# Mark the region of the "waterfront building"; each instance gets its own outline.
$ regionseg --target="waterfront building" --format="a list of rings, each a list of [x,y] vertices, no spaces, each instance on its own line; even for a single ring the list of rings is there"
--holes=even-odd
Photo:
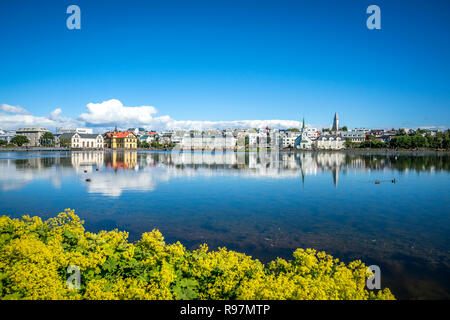
[[[392,138],[396,136],[395,135],[393,132],[384,132],[384,134],[380,137],[375,138],[378,139],[378,140],[387,144],[389,144]]]
[[[257,147],[259,140],[259,134],[256,132],[250,132],[248,135],[248,144],[249,148],[252,148]]]
[[[289,131],[285,131],[281,133],[280,134],[280,147],[283,148],[292,148],[295,146],[295,142],[298,136],[299,137],[301,134],[301,132]]]
[[[16,131],[13,130],[7,131],[0,130],[0,140],[5,141],[6,141],[7,144],[10,144],[11,139],[16,135]]]
[[[16,135],[25,136],[29,139],[29,143],[25,144],[25,146],[40,146],[40,140],[43,134],[50,131],[45,128],[41,127],[23,127],[25,128],[21,128],[16,131]]]
[[[179,147],[182,149],[193,150],[217,150],[230,149],[234,150],[237,140],[230,131],[223,133],[219,133],[216,135],[207,135],[209,134],[197,135],[191,136],[190,134],[186,133],[179,143]]]
[[[121,132],[119,131],[115,131],[113,132],[109,132],[105,134],[105,147],[107,148],[116,149],[120,148],[125,149],[136,149],[137,147],[137,137],[134,132],[128,131]]]
[[[346,131],[348,132],[343,131],[341,132],[341,136],[344,140],[348,139],[352,142],[356,142],[358,143],[363,142],[366,138],[366,133],[362,131]]]
[[[64,144],[64,140],[68,141],[68,147],[73,148],[99,149],[104,149],[104,137],[100,134],[92,134],[70,133],[64,133],[58,137],[59,145]]]
[[[143,135],[145,136],[141,136],[138,138],[141,143],[144,142],[150,143],[149,144],[155,140],[155,137],[153,136],[147,135]]]
[[[227,149],[232,150],[235,148],[237,140],[233,135],[231,132],[226,132],[224,136],[224,148]]]
[[[296,138],[295,143],[295,148],[299,149],[310,150],[313,148],[313,141],[309,137],[306,132],[302,132],[302,134]]]
[[[294,144],[295,148],[300,149],[309,150],[313,148],[313,143],[312,139],[308,136],[308,132],[306,129],[305,121],[303,118],[303,121],[301,133],[296,139]]]
[[[345,149],[345,139],[338,135],[332,134],[333,135],[321,136],[316,140],[315,145],[318,149],[341,150],[340,149]]]
[[[158,140],[159,142],[159,144],[163,145],[170,144],[171,142],[171,137],[167,136],[160,136]]]

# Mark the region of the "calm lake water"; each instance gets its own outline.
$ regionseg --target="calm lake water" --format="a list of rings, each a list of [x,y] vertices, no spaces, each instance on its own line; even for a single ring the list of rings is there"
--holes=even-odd
[[[290,258],[294,249],[299,247],[323,250],[346,262],[358,259],[381,266],[382,286],[390,287],[398,298],[450,298],[450,155],[360,154],[330,152],[312,153],[237,153],[95,152],[0,152],[0,214],[16,217],[26,214],[49,218],[66,208],[74,208],[89,231],[118,229],[129,231],[131,240],[137,240],[142,233],[157,228],[163,233],[167,242],[179,241],[191,250],[205,242],[213,249],[222,246],[245,253],[266,262],[277,257]]]

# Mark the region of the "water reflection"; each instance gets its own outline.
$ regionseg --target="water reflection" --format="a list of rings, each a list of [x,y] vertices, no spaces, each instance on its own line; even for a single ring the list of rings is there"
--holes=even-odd
[[[76,209],[89,231],[118,228],[129,231],[131,241],[137,240],[143,233],[158,227],[169,242],[179,241],[192,250],[206,241],[211,249],[224,246],[267,261],[279,256],[289,258],[295,248],[313,248],[326,251],[346,261],[358,259],[380,266],[383,274],[382,284],[393,288],[396,295],[408,298],[450,298],[450,199],[448,195],[450,171],[450,159],[447,154],[361,153],[332,152],[228,153],[194,152],[130,152],[93,151],[89,152],[22,152],[0,153],[0,213],[17,217],[24,214],[37,215],[47,218],[67,207]],[[382,185],[376,185],[374,180],[380,180]],[[398,183],[390,183],[394,177]]]
[[[140,152],[134,151],[116,152],[90,151],[55,154],[37,153],[25,158],[13,153],[0,155],[0,189],[5,190],[19,189],[34,180],[49,179],[56,188],[61,186],[61,177],[75,173],[83,179],[89,174],[91,181],[87,186],[87,191],[115,197],[120,196],[124,190],[145,191],[154,190],[159,182],[182,176],[239,176],[256,178],[260,177],[277,179],[301,177],[303,185],[307,180],[307,176],[314,176],[320,173],[329,172],[331,181],[338,188],[339,175],[350,172],[395,170],[401,173],[446,171],[450,170],[448,155],[429,155],[413,156],[398,154],[356,154],[332,152],[283,153],[185,152]]]

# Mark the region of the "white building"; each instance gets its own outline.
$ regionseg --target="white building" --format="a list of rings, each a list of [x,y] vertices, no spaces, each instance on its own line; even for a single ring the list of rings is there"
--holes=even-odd
[[[296,139],[302,134],[300,132],[286,131],[288,132],[281,133],[280,136],[280,147],[283,148],[294,148]]]
[[[309,150],[313,148],[313,142],[311,138],[308,135],[306,131],[304,131],[296,138],[295,143],[295,148],[300,149]]]
[[[248,143],[249,147],[256,147],[258,143],[259,139],[259,134],[255,132],[250,132],[248,135]]]
[[[12,138],[16,135],[16,131],[13,130],[7,131],[0,130],[0,140],[6,141],[7,144],[9,144]]]
[[[315,142],[315,146],[319,149],[337,150],[344,149],[345,147],[345,139],[338,135],[328,135],[326,136],[322,136],[318,138]]]
[[[351,142],[361,142],[365,141],[366,135],[367,134],[363,131],[357,131],[351,130],[353,131],[346,131],[348,132],[343,131],[340,133],[345,142],[345,139],[350,139]]]
[[[320,134],[317,128],[306,128],[304,129],[308,137],[312,140],[316,140],[320,135]]]
[[[206,150],[229,149],[234,149],[236,145],[237,139],[230,133],[225,133],[225,135],[220,134],[216,136],[217,135],[198,135],[192,136],[189,134],[185,134],[180,143],[179,146],[181,149],[194,150]]]
[[[70,141],[69,143],[69,147],[73,148],[77,148],[100,149],[104,149],[104,139],[102,135],[98,134],[90,134],[70,133],[64,133],[59,138],[60,144],[62,139],[66,139]]]
[[[146,142],[150,144],[155,140],[155,135],[146,135],[139,137],[139,141],[142,142]]]
[[[225,139],[225,143],[224,148],[229,149],[234,149],[234,148],[236,145],[237,140],[233,135],[231,132],[227,132],[224,137]]]

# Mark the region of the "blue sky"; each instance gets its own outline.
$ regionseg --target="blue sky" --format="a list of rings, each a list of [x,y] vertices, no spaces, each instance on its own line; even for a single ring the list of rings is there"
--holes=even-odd
[[[49,1],[0,0],[0,105],[18,106],[28,111],[17,114],[0,110],[0,128],[12,126],[26,114],[31,124],[62,125],[108,126],[115,122],[124,126],[133,124],[133,116],[127,123],[115,118],[133,107],[152,106],[157,110],[146,108],[149,126],[162,125],[168,119],[176,121],[222,121],[245,120],[300,120],[304,116],[309,124],[330,125],[335,111],[339,113],[342,124],[352,127],[389,127],[450,126],[450,1],[403,0],[279,1],[222,0],[100,1],[61,0]],[[94,106],[110,99],[118,99],[123,106],[103,124]],[[66,7],[76,3],[81,9],[81,30],[67,30],[66,25]],[[381,9],[381,30],[367,30],[366,25],[366,7],[376,3]],[[137,118],[136,125],[145,125]],[[90,102],[93,110],[86,107]]]

